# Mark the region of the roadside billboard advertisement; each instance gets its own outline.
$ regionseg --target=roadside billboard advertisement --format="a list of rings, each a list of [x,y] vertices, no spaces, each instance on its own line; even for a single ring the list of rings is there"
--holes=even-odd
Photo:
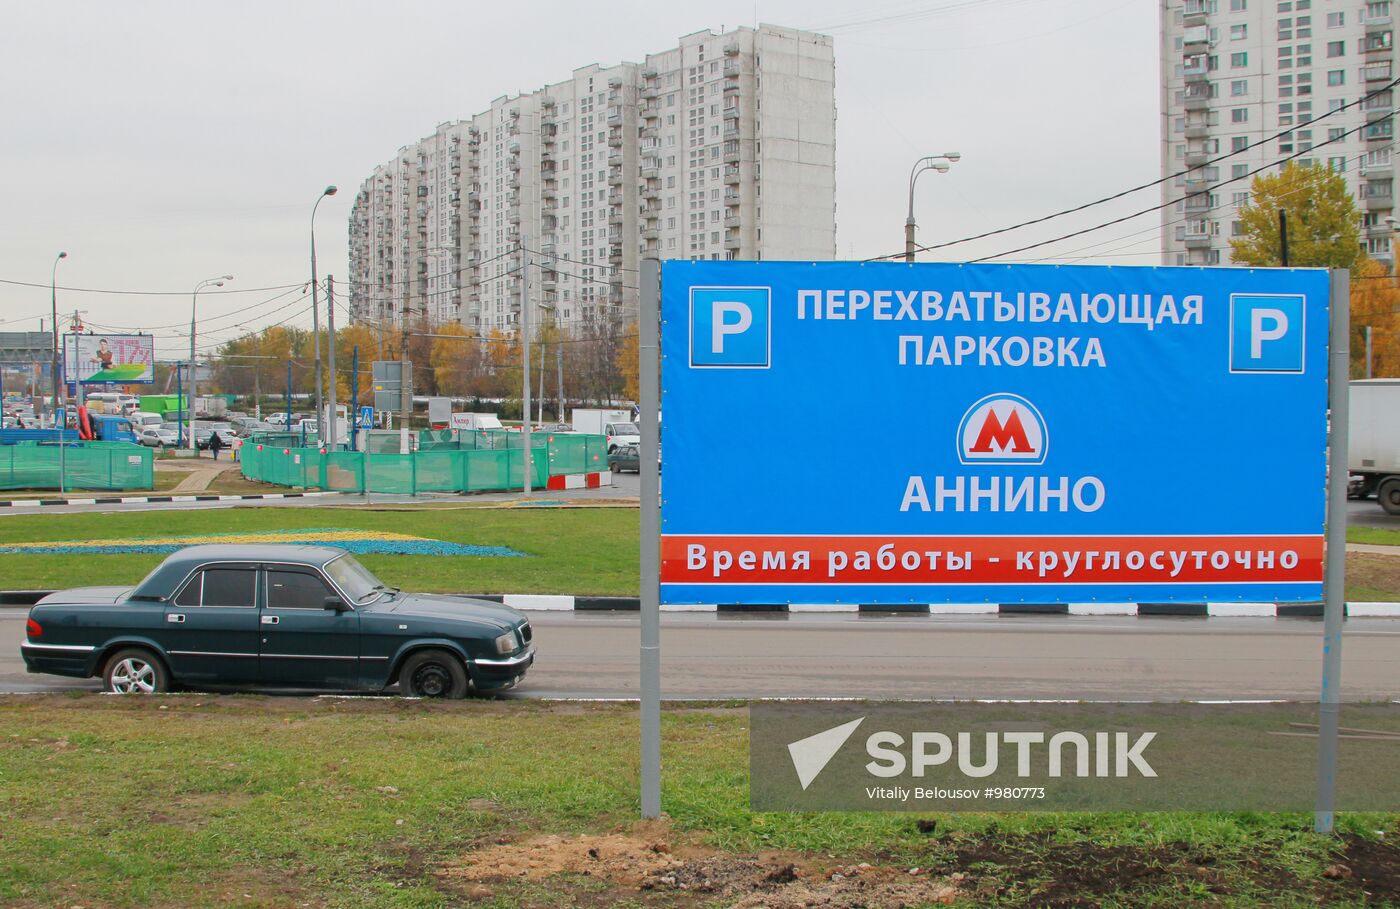
[[[149,335],[64,334],[64,373],[67,381],[88,384],[110,383],[123,384],[148,384],[154,382],[154,360],[153,337]]]
[[[662,405],[666,459],[661,514],[661,602],[803,604],[1294,602],[1322,599],[1326,463],[1329,275],[1325,270],[675,261],[662,268]]]

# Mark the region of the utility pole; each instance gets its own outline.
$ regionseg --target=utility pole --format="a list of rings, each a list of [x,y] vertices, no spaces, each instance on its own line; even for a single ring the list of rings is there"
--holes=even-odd
[[[1281,267],[1289,267],[1289,251],[1287,231],[1287,211],[1281,208],[1278,213],[1279,223],[1280,251]]]
[[[349,427],[349,444],[352,451],[357,449],[357,443],[358,427],[357,423],[359,410],[358,401],[358,376],[359,346],[355,345],[352,351],[352,368],[351,399]]]
[[[330,439],[330,450],[334,451],[338,438],[336,371],[336,336],[334,310],[335,306],[332,275],[328,275],[326,292],[327,306],[328,341],[328,357],[329,375],[327,424],[330,428],[329,436],[324,432],[320,433],[322,440]]]
[[[565,404],[563,380],[564,376],[563,347],[562,328],[561,333],[556,340],[557,390],[558,400],[558,423],[568,423],[565,414]]]
[[[528,272],[528,238],[523,235],[520,242],[521,300],[521,329],[523,366],[522,370],[523,392],[522,408],[523,466],[523,494],[529,497],[531,490],[531,437],[530,410],[531,396],[530,373],[530,318]]]
[[[1365,376],[1368,380],[1373,377],[1372,343],[1372,326],[1368,325],[1365,328],[1365,363],[1366,367]]]
[[[411,451],[410,436],[410,418],[412,410],[410,374],[412,366],[408,353],[409,339],[409,328],[407,322],[407,310],[405,316],[400,342],[401,371],[400,380],[401,389],[400,398],[400,454],[408,455]]]
[[[541,332],[540,348],[539,351],[539,382],[537,408],[537,424],[543,424],[543,407],[545,396],[545,390],[546,386],[545,381],[546,351],[544,338]]]

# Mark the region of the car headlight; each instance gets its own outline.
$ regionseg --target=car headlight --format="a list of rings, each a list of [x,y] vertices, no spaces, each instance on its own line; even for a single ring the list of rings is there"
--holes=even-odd
[[[516,647],[516,640],[514,632],[508,632],[495,639],[494,643],[498,654],[507,654],[512,652]]]

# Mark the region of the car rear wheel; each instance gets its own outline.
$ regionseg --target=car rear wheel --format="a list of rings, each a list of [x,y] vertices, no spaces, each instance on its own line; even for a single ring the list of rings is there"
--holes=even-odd
[[[140,648],[129,648],[118,651],[110,657],[105,666],[103,675],[105,691],[120,694],[143,694],[167,692],[171,690],[168,671],[150,651]]]
[[[1400,478],[1390,477],[1379,484],[1377,491],[1377,500],[1386,513],[1393,515],[1400,515]]]
[[[400,672],[400,688],[404,695],[414,697],[460,699],[468,694],[468,678],[461,660],[449,652],[441,650],[424,650],[413,654],[406,660]]]

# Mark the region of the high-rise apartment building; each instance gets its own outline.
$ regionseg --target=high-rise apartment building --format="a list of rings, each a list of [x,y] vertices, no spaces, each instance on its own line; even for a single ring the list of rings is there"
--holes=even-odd
[[[1164,265],[1214,265],[1231,263],[1229,241],[1240,229],[1238,210],[1248,197],[1252,172],[1296,153],[1297,164],[1318,163],[1343,174],[1363,213],[1362,242],[1371,258],[1392,260],[1390,225],[1395,191],[1393,93],[1388,87],[1396,71],[1391,0],[1170,0],[1161,4],[1162,134],[1163,203],[1171,203],[1161,211]],[[1342,108],[1384,88],[1362,104]]]
[[[518,321],[520,246],[530,252],[529,299],[565,326],[636,313],[638,262],[644,257],[703,259],[833,259],[835,252],[834,59],[829,37],[766,25],[719,34],[704,30],[682,38],[678,47],[646,57],[645,62],[579,68],[568,79],[528,94],[496,99],[483,114],[440,125],[434,134],[402,149],[363,183],[354,203],[349,227],[352,318],[382,323],[458,321],[476,330],[504,329]]]

